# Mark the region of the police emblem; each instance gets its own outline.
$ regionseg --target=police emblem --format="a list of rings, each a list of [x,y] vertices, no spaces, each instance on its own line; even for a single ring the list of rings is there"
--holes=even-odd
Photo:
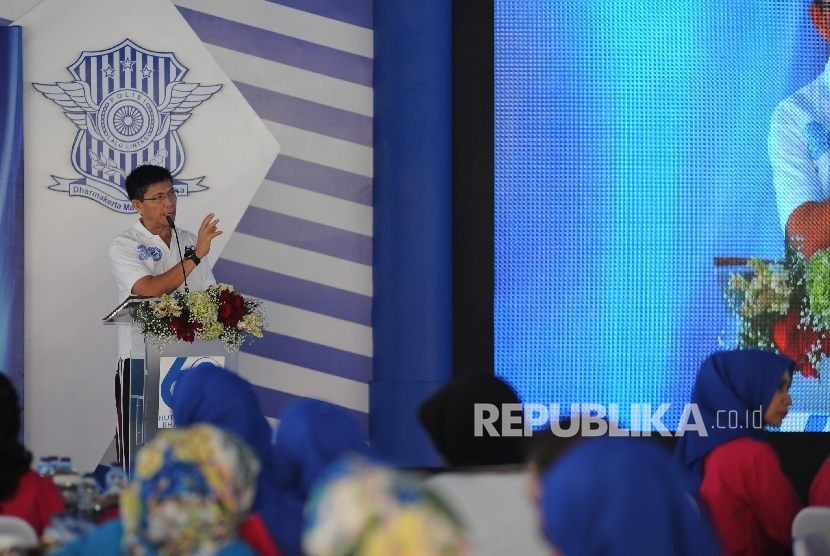
[[[48,187],[52,190],[89,198],[117,212],[135,213],[125,189],[125,178],[135,167],[145,164],[153,164],[166,167],[174,177],[174,186],[179,197],[207,189],[201,182],[204,178],[181,179],[177,177],[185,164],[185,151],[177,131],[191,116],[194,109],[221,89],[221,85],[203,86],[197,83],[187,83],[182,80],[188,69],[180,64],[173,53],[149,51],[128,40],[105,50],[84,53],[67,69],[73,77],[72,81],[49,84],[32,83],[36,90],[62,107],[66,115],[78,128],[71,151],[72,166],[83,178],[64,178],[52,176],[58,182]]]

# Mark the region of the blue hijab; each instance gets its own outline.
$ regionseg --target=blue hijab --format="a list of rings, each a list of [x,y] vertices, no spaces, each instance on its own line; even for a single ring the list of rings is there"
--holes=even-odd
[[[701,516],[692,498],[681,488],[681,477],[672,466],[669,455],[649,439],[605,438],[584,441],[569,452],[542,477],[542,509],[545,534],[558,550],[567,556],[609,556],[633,554],[662,556],[669,555],[679,556],[718,555],[721,551],[713,531]]]
[[[174,417],[177,426],[186,426],[197,423],[208,423],[233,433],[247,442],[260,459],[262,467],[257,486],[257,493],[251,511],[259,513],[274,541],[285,556],[301,555],[301,547],[297,538],[303,527],[301,503],[283,494],[278,485],[277,460],[271,441],[272,431],[264,417],[257,398],[250,384],[238,375],[209,363],[204,363],[192,369],[184,371],[177,380],[172,402]]]
[[[321,477],[329,466],[348,453],[356,453],[370,458],[374,455],[368,446],[366,438],[356,421],[338,406],[322,401],[310,399],[303,399],[292,404],[283,412],[277,432],[275,451],[276,455],[275,464],[278,488],[293,498],[305,503],[315,482]]]
[[[286,507],[290,514],[287,519],[292,525],[280,546],[284,556],[300,556],[302,552],[302,534],[304,523],[303,509],[314,483],[324,475],[327,468],[349,452],[371,456],[365,437],[358,425],[344,410],[332,404],[312,399],[304,399],[293,403],[282,412],[277,430],[273,467],[275,487],[287,502]]]
[[[719,352],[712,354],[702,363],[695,382],[691,402],[697,405],[707,432],[707,437],[695,431],[688,431],[679,439],[673,459],[687,474],[687,481],[690,492],[696,493],[702,480],[704,457],[714,449],[734,439],[745,436],[761,440],[766,434],[763,417],[786,371],[791,373],[796,363],[787,357],[763,350],[753,349]],[[730,410],[737,413],[738,421],[728,422]],[[761,427],[758,427],[757,412],[760,408]],[[757,413],[753,424],[753,412]]]

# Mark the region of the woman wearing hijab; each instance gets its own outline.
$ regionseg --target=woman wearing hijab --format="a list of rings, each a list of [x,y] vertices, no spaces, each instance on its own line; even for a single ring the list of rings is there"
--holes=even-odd
[[[469,547],[461,524],[449,507],[436,495],[414,478],[360,457],[349,457],[333,465],[314,489],[307,507],[308,518],[303,538],[303,544],[306,556],[465,556],[469,554]]]
[[[327,402],[311,399],[305,399],[293,403],[283,412],[277,432],[275,446],[278,483],[280,489],[304,501],[308,498],[312,486],[323,474],[327,468],[346,454],[352,453],[368,456],[372,455],[366,437],[355,420],[339,407]]]
[[[71,543],[55,554],[61,556],[255,556],[255,552],[238,537],[238,527],[253,503],[260,465],[254,453],[238,438],[210,425],[199,425],[190,428],[163,430],[139,452],[133,480],[120,498],[121,518],[113,520]]]
[[[688,430],[680,440],[675,451],[675,461],[685,470],[691,493],[695,491],[705,504],[728,555],[761,555],[784,554],[792,549],[791,525],[802,505],[791,483],[783,473],[776,453],[764,440],[767,425],[779,427],[792,402],[788,392],[795,362],[786,357],[764,350],[739,350],[714,353],[701,364],[691,399],[699,410],[707,435]]]
[[[28,522],[39,537],[53,515],[64,511],[64,505],[59,491],[51,479],[42,477],[30,469],[32,454],[19,442],[20,424],[20,410],[18,396],[12,383],[6,375],[0,372],[0,515],[20,518]]]
[[[368,445],[366,437],[357,423],[340,407],[319,400],[305,399],[291,404],[281,415],[275,443],[275,458],[276,484],[281,493],[291,501],[290,508],[298,508],[298,515],[292,518],[292,522],[303,522],[302,509],[308,499],[313,486],[324,474],[327,468],[348,454],[358,454],[370,458],[373,454]],[[296,551],[285,554],[302,555],[302,525],[292,534],[291,549]]]
[[[289,406],[280,417],[275,447],[271,445],[271,432],[251,385],[236,374],[207,363],[181,373],[177,381],[172,407],[177,427],[204,421],[237,434],[251,446],[263,463],[253,510],[258,513],[283,556],[302,556],[301,538],[304,519],[303,508],[312,484],[319,478],[327,466],[349,452],[370,454],[366,439],[352,418],[337,406],[316,400],[301,400]]]
[[[821,506],[830,507],[830,457],[827,457],[823,463],[819,471],[813,480],[810,487],[809,494],[809,506]]]
[[[642,439],[598,438],[583,442],[570,450],[543,476],[541,510],[545,535],[562,556],[610,556],[636,554],[640,556],[718,556],[721,552],[713,531],[701,516],[692,498],[682,489],[680,476],[671,464],[669,455],[651,441]]]
[[[209,363],[204,363],[181,373],[177,381],[171,406],[177,426],[187,426],[198,423],[208,423],[235,434],[250,446],[261,462],[261,467],[251,518],[243,526],[243,533],[247,541],[254,546],[260,554],[275,554],[277,550],[285,556],[292,556],[300,554],[298,535],[302,528],[302,503],[282,494],[278,486],[275,454],[271,443],[272,431],[263,414],[256,396],[250,384],[238,375]],[[250,535],[263,522],[269,538]]]

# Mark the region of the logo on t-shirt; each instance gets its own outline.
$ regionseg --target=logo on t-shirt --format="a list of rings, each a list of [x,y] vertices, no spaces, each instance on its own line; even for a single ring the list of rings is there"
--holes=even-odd
[[[814,121],[809,123],[805,127],[805,139],[812,159],[817,160],[826,152],[830,149],[830,133],[819,123]]]
[[[139,256],[140,260],[145,260],[151,257],[155,261],[161,260],[162,254],[161,250],[156,247],[149,247],[142,245],[138,245],[136,249]]]

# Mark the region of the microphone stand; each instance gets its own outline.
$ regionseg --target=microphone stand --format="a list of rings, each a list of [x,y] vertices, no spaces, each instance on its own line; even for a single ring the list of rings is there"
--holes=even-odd
[[[170,216],[166,216],[167,220],[170,227],[173,231],[175,235],[178,249],[180,256],[180,261],[184,279],[185,293],[186,295],[189,294],[189,290],[186,279],[186,274],[184,264],[183,257],[175,224]]]

